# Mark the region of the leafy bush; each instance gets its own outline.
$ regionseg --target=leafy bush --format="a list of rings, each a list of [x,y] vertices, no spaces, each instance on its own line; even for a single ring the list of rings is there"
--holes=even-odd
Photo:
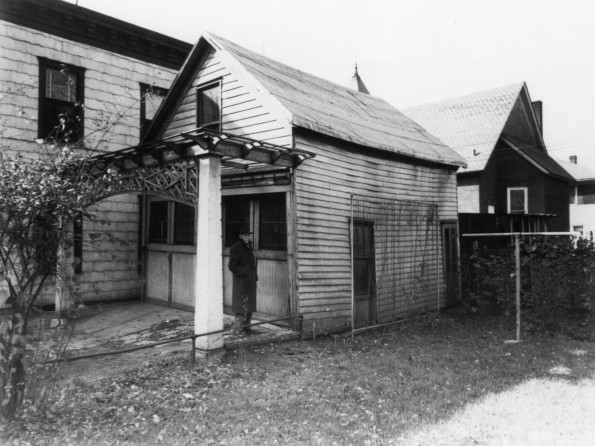
[[[575,242],[567,236],[534,236],[524,235],[520,243],[521,265],[521,304],[523,312],[523,325],[525,329],[554,332],[563,332],[575,337],[588,338],[593,337],[593,323],[595,315],[595,250],[594,244],[582,238]],[[514,245],[501,249],[476,249],[475,253],[462,261],[463,283],[467,304],[481,314],[514,314],[516,291],[516,271]]]

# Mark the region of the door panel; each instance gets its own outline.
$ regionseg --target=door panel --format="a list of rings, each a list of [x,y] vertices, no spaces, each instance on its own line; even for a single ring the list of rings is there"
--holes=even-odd
[[[256,312],[263,315],[275,317],[284,317],[289,316],[290,312],[289,305],[289,280],[287,258],[286,252],[269,252],[255,250],[254,254],[257,261],[257,272],[259,279],[257,283],[257,299]],[[224,280],[224,305],[229,312],[232,305],[232,291],[233,277],[228,268],[229,257],[229,253],[225,252],[223,258]]]
[[[195,300],[194,292],[195,288],[195,269],[196,255],[192,253],[172,253],[172,303],[180,305],[194,306]]]
[[[373,323],[376,319],[375,273],[374,240],[373,223],[357,221],[353,223],[353,245],[354,305],[354,319],[355,325],[363,325]]]
[[[147,259],[147,297],[153,299],[169,302],[169,297],[170,293],[169,286],[170,268],[169,253],[149,249]]]

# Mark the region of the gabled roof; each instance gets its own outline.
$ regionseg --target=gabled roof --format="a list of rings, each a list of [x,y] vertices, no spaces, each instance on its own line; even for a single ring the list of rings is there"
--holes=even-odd
[[[190,86],[195,74],[207,51],[213,48],[224,53],[225,57],[234,61],[235,69],[243,70],[255,81],[254,85],[283,111],[279,115],[287,119],[292,126],[311,130],[329,136],[361,145],[427,161],[456,166],[464,166],[465,162],[459,155],[416,123],[382,99],[358,92],[290,67],[243,48],[225,39],[207,34],[198,41],[171,87],[168,95],[154,120],[155,124],[149,131],[149,138],[159,138],[163,133],[168,117],[180,102],[180,98]]]
[[[586,167],[566,160],[556,159],[556,161],[569,173],[575,181],[580,182],[591,181],[595,181],[595,170]]]
[[[403,112],[438,137],[467,160],[467,171],[478,171],[483,170],[493,150],[503,131],[507,121],[520,94],[526,87],[523,82],[433,103],[407,108]]]
[[[543,150],[541,148],[525,144],[520,141],[515,141],[511,136],[505,136],[503,139],[509,146],[516,150],[527,160],[543,172],[547,174],[569,182],[574,182],[574,178],[570,175],[567,172],[557,161],[552,158]]]

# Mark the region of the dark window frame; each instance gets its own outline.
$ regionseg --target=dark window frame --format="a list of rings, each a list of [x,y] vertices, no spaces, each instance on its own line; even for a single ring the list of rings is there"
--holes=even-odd
[[[507,187],[507,213],[510,214],[524,215],[529,213],[529,188],[525,186],[517,186],[513,187]],[[513,205],[515,202],[513,195],[513,193],[523,191],[523,210],[513,209]]]
[[[222,83],[220,79],[213,82],[206,83],[196,87],[196,127],[214,130],[220,133],[222,126]],[[212,120],[206,121],[204,116],[202,114],[202,101],[204,96],[202,93],[218,88],[218,102],[217,106],[218,116],[216,120]]]
[[[56,137],[56,129],[60,122],[59,116],[50,116],[54,113],[58,112],[68,114],[71,121],[70,125],[73,126],[73,141],[81,141],[84,137],[84,110],[83,106],[85,98],[85,68],[41,57],[38,57],[39,65],[39,84],[38,107],[38,138],[60,140],[60,137]],[[47,74],[48,70],[53,70],[76,75],[75,102],[46,97],[47,87]]]
[[[169,243],[170,216],[169,207],[169,201],[165,200],[152,200],[147,204],[148,216],[147,239],[148,243],[165,244]],[[165,209],[157,209],[158,206]]]
[[[196,208],[197,207],[178,202],[173,202],[173,210],[172,214],[173,222],[173,245],[196,245]]]
[[[147,84],[143,83],[140,83],[140,95],[141,93],[140,102],[140,141],[144,140],[144,137],[148,131],[154,119],[147,119],[146,114],[147,110],[146,105],[146,100],[147,94],[151,92],[155,92],[156,94],[165,98],[168,93],[168,89]]]
[[[231,195],[223,197],[222,223],[223,243],[224,248],[228,248],[236,242],[240,233],[254,233],[254,249],[268,251],[287,251],[288,245],[287,198],[286,192],[273,192],[249,195]],[[234,211],[239,210],[239,205],[244,205],[243,218],[234,215],[230,222],[230,210],[233,206]],[[271,212],[266,211],[266,206],[275,202],[279,206]],[[278,217],[278,220],[267,219],[267,215]],[[275,229],[267,232],[267,229]]]
[[[148,244],[158,244],[196,246],[196,224],[197,216],[196,207],[191,205],[176,201],[158,198],[148,200],[147,209],[147,234],[146,239]]]

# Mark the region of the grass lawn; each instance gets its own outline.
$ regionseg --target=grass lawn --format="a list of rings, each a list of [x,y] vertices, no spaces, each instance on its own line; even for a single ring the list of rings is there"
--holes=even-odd
[[[132,353],[128,355],[139,367],[92,383],[80,381],[58,384],[55,402],[47,408],[28,408],[20,420],[0,428],[0,436],[7,444],[96,445],[132,444],[203,445],[301,444],[305,445],[446,444],[595,444],[595,343],[566,338],[524,333],[521,344],[508,344],[503,341],[514,338],[514,327],[497,319],[462,319],[442,315],[427,322],[409,323],[349,338],[326,337],[310,341],[247,346],[230,352],[221,363],[190,367],[188,359],[176,358],[160,362],[139,362]]]

